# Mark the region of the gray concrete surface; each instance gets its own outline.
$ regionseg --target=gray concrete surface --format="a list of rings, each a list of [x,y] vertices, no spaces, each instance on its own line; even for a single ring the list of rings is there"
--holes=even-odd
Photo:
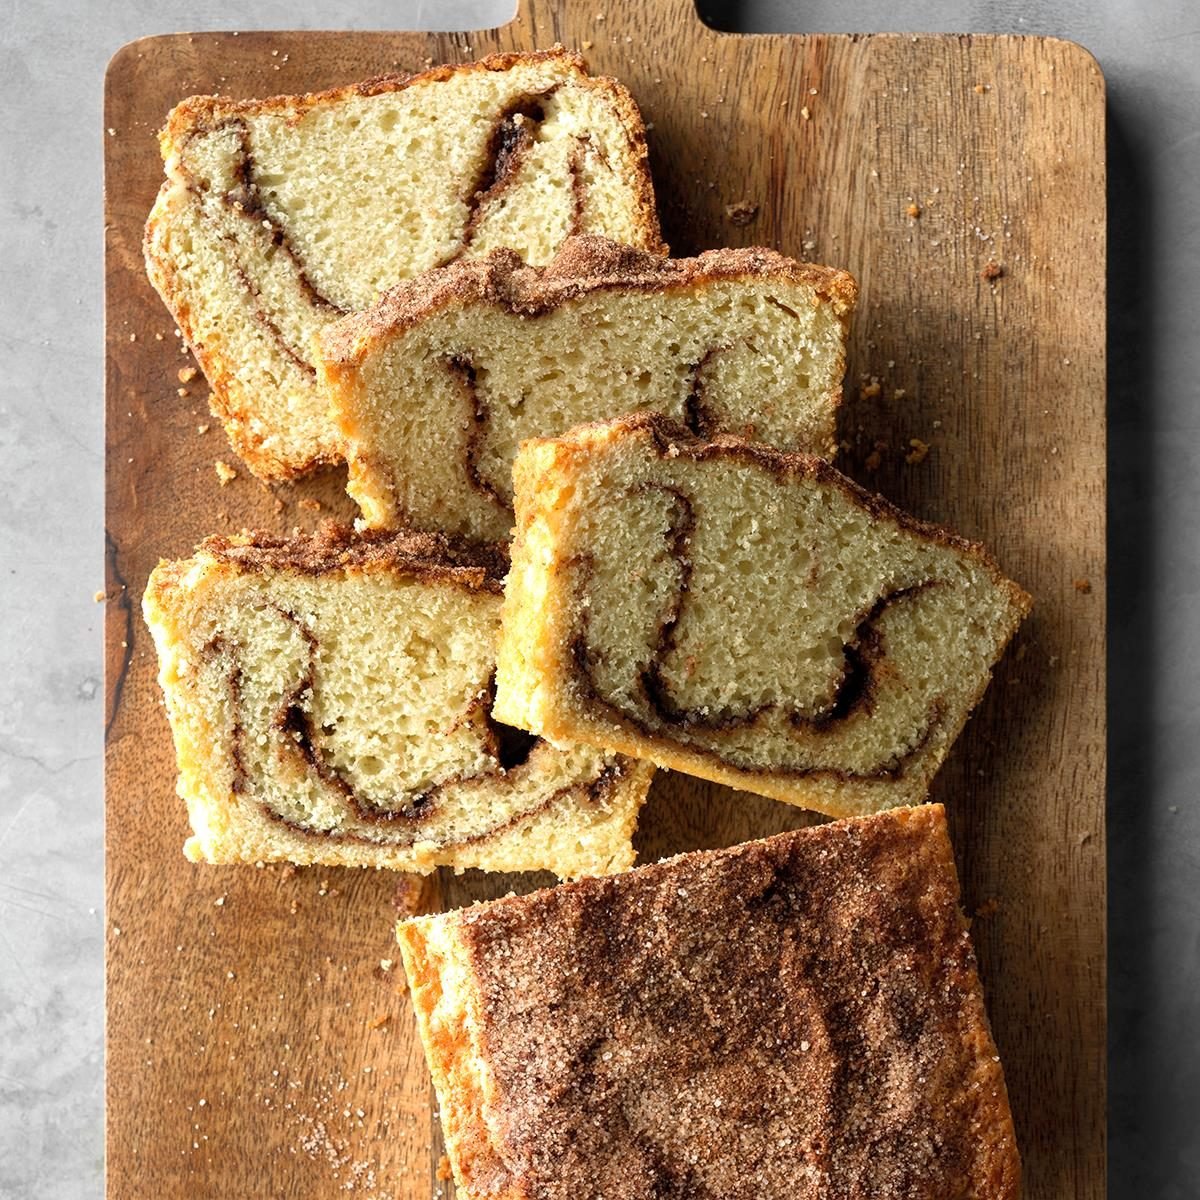
[[[262,0],[256,5],[139,0],[118,6],[9,0],[0,19],[0,456],[7,480],[0,492],[0,1174],[0,1200],[92,1200],[102,1194],[102,855],[100,610],[91,597],[102,584],[101,89],[104,64],[118,45],[137,36],[186,28],[471,28],[503,21],[512,9],[508,0],[359,0],[354,5]],[[1182,1200],[1200,1195],[1200,631],[1194,612],[1200,586],[1200,11],[1194,0],[999,0],[961,4],[945,0],[701,0],[701,12],[717,27],[742,30],[1015,32],[1055,34],[1080,41],[1096,54],[1108,78],[1110,113],[1110,874],[1110,1196]]]

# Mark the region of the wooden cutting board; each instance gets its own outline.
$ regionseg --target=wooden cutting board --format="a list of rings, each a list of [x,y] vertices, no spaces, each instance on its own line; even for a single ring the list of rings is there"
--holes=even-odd
[[[907,508],[989,543],[1006,569],[1035,595],[1036,607],[933,790],[948,807],[996,1036],[1006,1065],[1031,1200],[1104,1196],[1105,1050],[1105,342],[1104,82],[1095,62],[1076,45],[1037,37],[741,36],[708,31],[685,0],[583,6],[524,0],[514,23],[482,34],[260,33],[159,36],[126,46],[111,62],[106,89],[108,676],[108,1178],[111,1197],[427,1197],[453,1190],[435,1177],[440,1144],[426,1071],[400,980],[390,929],[398,912],[531,885],[528,879],[445,878],[420,887],[387,872],[192,867],[180,855],[186,829],[150,643],[137,606],[156,558],[183,555],[204,535],[247,525],[280,529],[350,512],[339,475],[268,491],[246,474],[219,487],[214,460],[236,461],[208,413],[203,379],[182,384],[176,372],[190,364],[141,268],[141,229],[162,175],[153,135],[172,103],[196,91],[248,96],[307,90],[562,40],[631,87],[651,128],[653,163],[666,233],[676,253],[750,242],[851,269],[862,284],[843,419],[843,468]],[[733,842],[806,822],[798,810],[661,773],[639,835],[643,857]]]

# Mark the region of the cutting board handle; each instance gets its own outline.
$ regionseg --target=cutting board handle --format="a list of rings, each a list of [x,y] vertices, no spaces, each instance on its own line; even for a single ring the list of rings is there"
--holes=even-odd
[[[562,18],[567,4],[589,5],[593,23],[597,40],[632,37],[631,47],[644,44],[649,28],[677,30],[701,23],[694,0],[517,0],[514,23],[532,32],[536,46],[544,47],[560,40],[566,44],[568,38],[560,34],[563,24]],[[577,28],[586,22],[577,18],[572,23]]]

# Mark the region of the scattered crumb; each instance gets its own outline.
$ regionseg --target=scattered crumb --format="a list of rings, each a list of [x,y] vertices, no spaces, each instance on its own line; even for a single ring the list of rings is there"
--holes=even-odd
[[[323,509],[320,501],[310,497],[304,497],[298,500],[298,507],[307,511],[319,512]]]
[[[759,212],[759,205],[747,199],[742,199],[726,206],[725,213],[728,220],[737,227],[745,226],[754,221]]]
[[[871,376],[868,381],[861,384],[859,390],[859,396],[860,400],[866,400],[879,398],[882,393],[882,386],[879,378],[875,376]]]
[[[592,40],[583,40],[581,47],[584,52],[591,50],[594,44]]]
[[[393,895],[393,904],[396,910],[405,917],[411,917],[419,914],[425,906],[425,878],[417,875],[402,875],[399,880]]]
[[[209,424],[205,423],[197,426],[197,433],[202,436],[208,432],[210,428]]]
[[[391,1013],[382,1013],[372,1018],[368,1023],[368,1027],[372,1030],[377,1030],[382,1028],[388,1024],[391,1020]]]
[[[155,336],[155,340],[160,342],[164,340],[164,335],[160,332],[156,332],[154,336]]]
[[[226,902],[226,897],[223,895],[215,899],[214,905],[218,907],[223,907]]]
[[[285,507],[283,500],[277,496],[274,501],[274,512],[277,514],[283,514]]]
[[[973,91],[977,94],[984,94],[990,90],[990,85],[978,83],[974,86]]]
[[[214,464],[215,471],[221,486],[225,486],[232,481],[237,478],[237,472],[227,463],[221,460],[217,460]]]
[[[106,597],[106,590],[100,589],[94,593],[93,597],[94,603],[101,603],[105,601]]]
[[[977,919],[985,920],[991,917],[1000,910],[1001,906],[999,900],[994,897],[990,897],[977,907],[973,915]]]
[[[452,1177],[452,1171],[449,1156],[443,1153],[439,1158],[436,1171],[436,1178],[440,1181],[449,1181]]]
[[[910,202],[907,206],[905,210],[908,217],[915,219],[919,218],[921,215],[921,208],[916,202]]]
[[[380,970],[388,974],[393,968],[394,964],[394,960],[389,958],[380,959],[379,966]]]
[[[905,399],[907,396],[907,390],[904,388],[895,388],[892,392],[892,400],[897,401]]]
[[[877,471],[882,464],[882,454],[887,451],[888,447],[887,443],[882,441],[876,441],[872,452],[867,457],[864,464],[867,470],[871,472]]]
[[[189,389],[185,387],[179,387],[176,391],[177,396],[181,397],[186,397],[190,395]]]
[[[803,120],[807,121],[811,120],[811,110],[806,106],[802,106],[800,110],[800,114]]]
[[[1004,275],[1004,269],[1002,265],[994,260],[989,260],[981,271],[981,277],[985,280],[990,282],[1000,278]]]
[[[129,342],[133,343],[137,341],[136,333],[130,333],[129,338]]]
[[[198,373],[197,367],[188,367],[180,368],[177,374],[180,383],[185,384],[189,383],[197,377]]]
[[[910,439],[911,450],[906,454],[905,459],[906,463],[910,465],[916,465],[922,462],[927,456],[931,446],[918,438],[914,437]]]
[[[1075,580],[1073,585],[1075,590],[1082,594],[1090,594],[1092,590],[1090,580],[1086,578],[1080,578]]]

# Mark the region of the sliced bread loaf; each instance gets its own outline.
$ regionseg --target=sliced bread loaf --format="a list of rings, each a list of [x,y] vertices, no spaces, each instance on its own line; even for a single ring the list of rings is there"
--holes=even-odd
[[[693,259],[670,260],[593,236],[571,237],[545,268],[527,267],[512,251],[498,250],[482,260],[456,263],[394,288],[376,307],[326,327],[317,340],[318,368],[347,448],[350,491],[370,528],[409,525],[492,540],[507,538],[513,524],[511,470],[519,441],[639,409],[662,412],[704,436],[733,431],[784,448],[830,453],[845,364],[845,334],[857,288],[846,272],[797,262],[763,249],[714,250]]]
[[[630,839],[652,772],[644,764],[580,746],[558,748],[495,722],[491,711],[504,557],[500,551],[459,547],[437,537],[402,534],[360,538],[332,527],[316,537],[211,537],[187,560],[161,563],[150,576],[143,607],[159,653],[160,676],[177,749],[180,793],[188,805],[194,835],[184,848],[191,859],[219,863],[271,861],[376,866],[426,873],[439,865],[504,870],[552,870],[562,878],[621,869],[634,861]]]
[[[651,1197],[798,1200],[1016,1200],[1020,1165],[1004,1077],[988,1024],[942,808],[933,805],[826,825],[711,852],[691,853],[606,879],[592,879],[402,923],[397,931],[459,1195],[497,1200],[646,1200]]]
[[[370,306],[388,286],[434,266],[507,245],[531,262],[545,263],[569,234],[595,231],[652,251],[665,251],[659,232],[641,118],[629,93],[612,79],[589,77],[581,58],[560,48],[542,53],[498,55],[473,64],[441,67],[410,78],[393,76],[317,94],[245,102],[203,95],[185,100],[171,112],[160,138],[167,176],[149,220],[144,246],[148,272],[209,379],[214,413],[223,421],[234,448],[260,478],[284,478],[341,457],[341,445],[316,384],[310,345],[315,331],[343,314]]]
[[[912,518],[865,491],[823,461],[726,437],[704,442],[657,417],[641,415],[524,444],[515,465],[517,533],[506,594],[495,711],[499,719],[552,739],[575,739],[838,816],[919,802],[990,678],[990,670],[1030,607],[1030,599],[979,546]]]

